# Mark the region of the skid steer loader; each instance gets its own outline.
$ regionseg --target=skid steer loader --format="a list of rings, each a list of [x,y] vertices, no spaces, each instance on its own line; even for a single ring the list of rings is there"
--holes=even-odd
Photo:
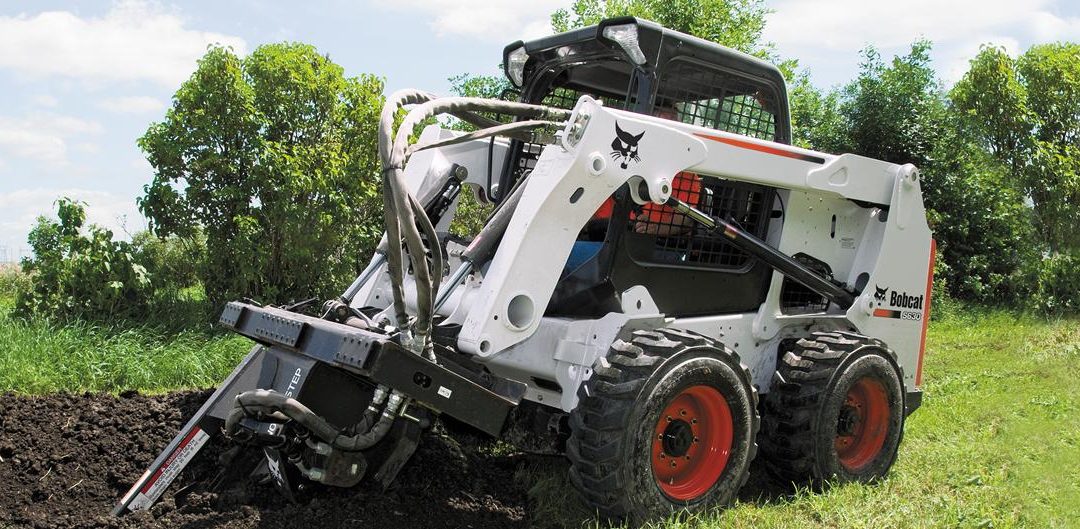
[[[455,97],[441,98],[409,89],[391,95],[381,116],[379,138],[386,234],[368,266],[347,290],[314,313],[246,301],[227,304],[219,323],[258,343],[120,501],[113,513],[149,508],[212,435],[259,452],[263,467],[287,496],[313,483],[349,488],[365,480],[386,486],[413,454],[423,430],[440,414],[494,436],[508,435],[563,450],[570,463],[570,480],[588,505],[604,517],[638,520],[730,502],[747,479],[750,461],[759,456],[774,475],[797,482],[868,481],[885,475],[895,460],[906,416],[918,407],[935,249],[925,217],[918,169],[848,154],[834,155],[792,147],[785,83],[777,68],[747,55],[634,18],[616,18],[597,25],[506,47],[502,60],[517,101]],[[495,207],[483,230],[467,241],[447,234],[463,191]],[[445,113],[474,126],[470,133],[430,125],[410,144],[414,126]],[[394,117],[403,106],[411,109],[395,130]]]

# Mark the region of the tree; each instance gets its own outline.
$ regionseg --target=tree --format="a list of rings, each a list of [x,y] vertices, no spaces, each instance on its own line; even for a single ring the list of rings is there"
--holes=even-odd
[[[1032,243],[1031,212],[1024,204],[1023,195],[1010,181],[1009,168],[984,151],[987,143],[970,135],[961,111],[950,106],[930,65],[930,42],[917,40],[906,54],[885,62],[873,47],[865,48],[858,76],[842,88],[822,95],[796,85],[792,92],[792,109],[796,138],[815,149],[840,153],[849,152],[899,164],[912,163],[920,168],[923,178],[922,191],[939,252],[938,282],[952,295],[966,299],[992,302],[1018,299],[1033,290],[1032,279],[1024,273],[1026,264],[1038,255]]]
[[[156,172],[153,181],[145,187],[138,204],[157,235],[190,237],[200,230],[206,235],[207,254],[201,277],[213,304],[243,296],[271,302],[330,295],[341,289],[360,268],[379,235],[378,164],[375,151],[377,118],[383,102],[381,80],[371,76],[345,77],[342,68],[307,44],[264,44],[243,60],[222,46],[211,48],[199,62],[196,72],[178,90],[163,122],[152,124],[139,142]]]
[[[1006,164],[1016,175],[1022,170],[1033,127],[1032,116],[1027,107],[1026,89],[1020,81],[1015,62],[1001,47],[983,46],[977,56],[970,61],[970,68],[951,90],[949,96],[952,103],[962,115],[965,127],[992,155]]]
[[[451,92],[457,96],[468,97],[477,97],[499,99],[514,88],[503,75],[494,76],[467,74],[455,75],[447,80],[451,83]]]
[[[931,159],[931,153],[939,137],[945,109],[943,96],[929,57],[930,43],[923,39],[912,44],[909,55],[894,57],[887,66],[873,47],[864,48],[859,76],[843,88],[839,95],[839,112],[842,122],[827,135],[823,134],[817,140],[817,148],[833,152],[850,152],[896,163],[913,163],[924,168]]]
[[[774,58],[773,45],[761,43],[761,36],[766,22],[765,17],[770,12],[763,0],[576,0],[570,9],[558,9],[551,17],[552,28],[556,33],[595,24],[606,18],[629,15],[651,20],[665,27],[762,57]]]
[[[930,164],[922,168],[924,201],[928,210],[928,218],[938,244],[938,261],[940,265],[936,271],[936,281],[944,286],[947,292],[956,298],[986,302],[1016,302],[1024,299],[1036,288],[1035,279],[1029,273],[1030,263],[1038,261],[1038,247],[1034,235],[1031,209],[1025,205],[1022,194],[1011,182],[1008,167],[993,158],[958,125],[959,118],[952,113],[941,124],[942,133],[932,151]]]
[[[808,72],[804,72],[798,74],[793,82],[788,85],[789,108],[792,131],[792,143],[802,147],[821,150],[834,143],[833,139],[843,135],[844,125],[839,107],[840,96],[837,91],[822,92],[812,85]]]
[[[1061,43],[1034,46],[1014,61],[1000,48],[985,46],[971,62],[971,67],[950,93],[954,105],[963,114],[965,128],[1002,163],[1011,169],[1010,184],[1018,187],[1032,203],[1040,241],[1052,252],[1080,250],[1080,235],[1074,227],[1080,222],[1080,87],[1080,45]]]
[[[1080,224],[1080,43],[1059,43],[1033,46],[1020,57],[1017,67],[1026,91],[1026,105],[1034,119],[1034,130],[1030,161],[1022,179],[1028,195],[1033,201],[1040,232],[1052,251],[1080,251],[1080,233],[1075,227]]]

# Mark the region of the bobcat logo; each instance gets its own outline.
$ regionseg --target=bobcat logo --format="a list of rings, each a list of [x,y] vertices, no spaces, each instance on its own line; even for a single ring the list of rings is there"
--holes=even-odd
[[[644,132],[634,135],[623,130],[619,127],[617,121],[615,125],[616,136],[611,145],[612,149],[611,156],[613,160],[621,161],[620,167],[626,170],[630,161],[640,162],[640,158],[638,154],[638,143],[643,136]]]
[[[880,302],[884,302],[888,291],[888,287],[884,288],[879,287],[875,285],[875,293],[874,298]]]

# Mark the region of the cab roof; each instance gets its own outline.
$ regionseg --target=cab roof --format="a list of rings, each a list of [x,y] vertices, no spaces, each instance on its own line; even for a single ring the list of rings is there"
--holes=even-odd
[[[700,38],[666,28],[654,22],[634,17],[618,17],[604,20],[598,24],[528,41],[515,41],[504,48],[503,63],[506,69],[510,53],[523,46],[528,56],[524,69],[523,79],[529,79],[531,72],[551,62],[562,60],[569,54],[581,55],[585,57],[618,56],[625,60],[633,62],[629,55],[618,42],[604,35],[604,29],[614,26],[632,25],[636,27],[638,44],[646,61],[638,66],[648,71],[657,71],[673,58],[689,58],[737,71],[750,76],[762,78],[784,89],[784,77],[776,66],[756,57]]]

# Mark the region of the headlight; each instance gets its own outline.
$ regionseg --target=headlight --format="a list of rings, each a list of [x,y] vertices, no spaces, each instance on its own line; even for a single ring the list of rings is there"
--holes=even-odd
[[[523,84],[524,68],[529,57],[524,46],[522,46],[510,52],[507,58],[506,72],[510,80],[515,87],[521,88]]]
[[[646,58],[640,47],[638,39],[638,29],[636,24],[624,24],[605,27],[603,30],[603,36],[619,44],[635,64],[642,65],[646,63]]]

